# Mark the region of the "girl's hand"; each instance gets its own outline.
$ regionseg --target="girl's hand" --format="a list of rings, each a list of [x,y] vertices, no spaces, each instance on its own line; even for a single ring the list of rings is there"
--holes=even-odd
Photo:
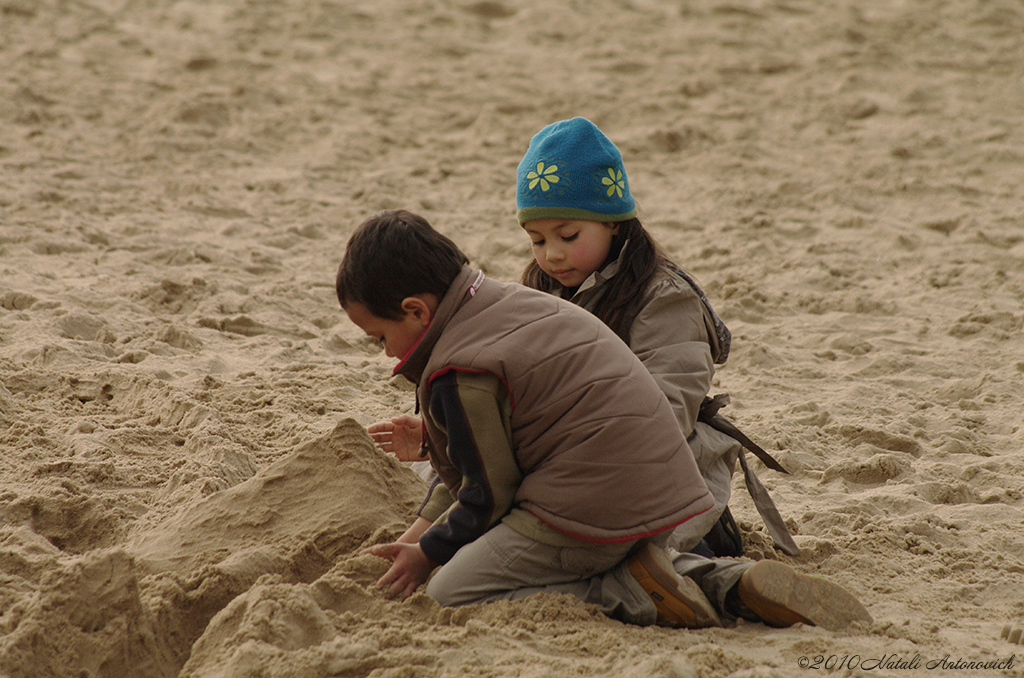
[[[399,415],[386,422],[376,422],[366,429],[380,450],[394,455],[397,459],[404,462],[421,461],[420,450],[422,446],[422,422],[421,418],[408,415]]]
[[[418,544],[411,544],[395,542],[390,544],[376,545],[364,550],[362,554],[369,554],[388,559],[392,561],[392,566],[377,582],[377,586],[381,588],[387,587],[392,595],[396,595],[402,599],[408,598],[420,584],[424,583],[434,569],[435,565],[425,554]]]

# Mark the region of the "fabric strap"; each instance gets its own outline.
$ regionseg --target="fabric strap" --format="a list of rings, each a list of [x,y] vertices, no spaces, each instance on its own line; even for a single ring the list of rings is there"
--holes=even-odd
[[[767,490],[756,475],[750,468],[746,460],[744,452],[740,449],[739,460],[744,472],[746,486],[755,504],[756,508],[778,548],[788,555],[797,557],[801,551],[794,541]]]
[[[745,484],[754,502],[756,508],[778,548],[788,555],[797,556],[800,552],[767,490],[747,463],[743,449],[741,449],[738,456],[744,475]],[[719,409],[727,405],[730,400],[728,394],[719,394],[713,397],[705,397],[700,408],[698,419],[703,422],[740,442],[741,446],[750,451],[771,469],[784,473],[789,473],[781,464],[762,448],[752,441],[727,419],[718,413]]]

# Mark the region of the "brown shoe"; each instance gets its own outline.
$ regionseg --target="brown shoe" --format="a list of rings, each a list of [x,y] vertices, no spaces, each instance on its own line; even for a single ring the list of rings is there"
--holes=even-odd
[[[872,622],[871,616],[855,597],[840,586],[822,578],[799,573],[789,566],[777,561],[764,560],[757,563],[743,573],[736,588],[740,600],[767,625],[778,627],[787,627],[799,622],[819,626],[831,630],[841,630],[855,621]]]
[[[657,622],[663,625],[688,628],[702,628],[722,625],[718,615],[702,591],[693,580],[679,576],[675,571],[669,558],[665,551],[648,542],[628,563],[628,570],[654,602],[658,613]]]

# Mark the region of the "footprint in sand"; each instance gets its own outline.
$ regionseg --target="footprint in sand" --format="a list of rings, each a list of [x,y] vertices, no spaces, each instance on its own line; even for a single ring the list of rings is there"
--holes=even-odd
[[[1007,640],[1012,644],[1024,644],[1024,638],[1022,638],[1024,631],[1021,626],[1016,626],[1009,624],[1003,626],[1000,636],[1000,639]]]

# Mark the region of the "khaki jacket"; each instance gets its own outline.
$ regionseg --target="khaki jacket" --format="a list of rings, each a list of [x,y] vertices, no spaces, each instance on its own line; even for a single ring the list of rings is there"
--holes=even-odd
[[[449,370],[485,371],[496,375],[507,387],[512,403],[510,437],[523,478],[515,497],[516,504],[560,532],[591,541],[627,541],[673,529],[710,510],[714,504],[667,400],[647,370],[615,334],[591,314],[553,296],[517,285],[488,279],[466,266],[441,302],[429,329],[395,371],[418,383],[417,396],[431,445],[430,458],[443,482],[453,493],[459,489],[459,476],[447,456],[447,440],[429,416],[431,379]]]
[[[716,363],[723,363],[729,347],[721,346],[715,328],[715,320],[693,287],[674,270],[666,266],[658,271],[631,320],[626,318],[629,346],[650,372],[670,403],[679,426],[686,437],[701,473],[715,501],[714,509],[699,518],[710,528],[726,508],[731,496],[731,481],[738,459],[742,463],[745,483],[776,542],[785,552],[795,555],[797,548],[763,485],[742,457],[742,446],[737,440],[697,419],[702,401],[711,389]],[[571,298],[571,302],[592,311],[620,267],[622,261],[616,261],[588,277]],[[693,539],[693,524],[684,531],[676,531],[670,543],[680,551],[688,550],[697,543]]]

